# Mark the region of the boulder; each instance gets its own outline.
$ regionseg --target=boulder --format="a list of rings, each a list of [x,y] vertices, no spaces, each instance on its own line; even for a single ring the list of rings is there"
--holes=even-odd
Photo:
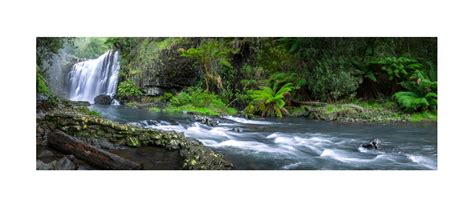
[[[112,101],[113,101],[113,97],[109,95],[102,94],[100,95],[99,95],[94,98],[94,102],[95,104],[106,105],[111,105]]]
[[[360,145],[364,148],[369,149],[380,149],[382,148],[381,141],[380,139],[376,138],[372,140],[365,144]]]
[[[47,95],[39,93],[37,93],[36,96],[36,101],[38,102],[47,101],[49,98]]]
[[[75,158],[73,155],[67,155],[69,156],[64,156],[64,157],[58,160],[55,160],[49,163],[44,163],[43,161],[39,160],[37,160],[36,165],[37,170],[76,170],[77,168],[76,164],[72,161],[76,159]]]
[[[218,120],[208,117],[204,116],[200,116],[196,115],[195,114],[194,119],[197,121],[202,123],[203,124],[213,127],[218,126],[219,122]]]
[[[69,105],[70,104],[74,106],[88,106],[91,104],[87,101],[69,101]]]
[[[239,127],[235,127],[231,129],[233,130],[232,131],[240,133],[243,132],[243,129]]]
[[[163,92],[164,91],[160,88],[155,86],[148,86],[143,88],[145,92],[146,95],[149,96],[158,96],[162,94]]]

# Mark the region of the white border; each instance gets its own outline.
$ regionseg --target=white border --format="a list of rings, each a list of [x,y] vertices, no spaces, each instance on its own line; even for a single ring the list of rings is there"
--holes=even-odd
[[[319,203],[473,203],[471,189],[461,185],[473,183],[472,147],[473,141],[472,131],[468,130],[472,123],[472,55],[473,51],[472,8],[467,1],[450,1],[446,3],[401,0],[385,2],[372,0],[347,1],[339,0],[315,3],[311,1],[258,1],[243,0],[226,3],[219,1],[187,1],[161,2],[138,0],[132,2],[84,0],[68,3],[58,0],[2,2],[0,6],[1,36],[0,40],[1,72],[1,124],[0,156],[1,160],[0,203],[142,203],[147,201],[160,203],[173,202],[179,203],[200,201],[210,203],[300,203],[304,202]],[[439,82],[438,171],[229,171],[225,172],[203,171],[121,171],[35,172],[34,114],[35,36],[438,36]]]

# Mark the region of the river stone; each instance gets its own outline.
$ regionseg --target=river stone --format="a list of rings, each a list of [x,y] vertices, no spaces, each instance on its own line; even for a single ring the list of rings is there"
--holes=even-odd
[[[57,160],[55,160],[49,163],[45,163],[42,161],[41,160],[37,160],[36,165],[37,170],[73,170],[77,169],[77,165],[72,161],[76,159],[74,157],[73,155],[69,155]]]
[[[76,106],[88,106],[91,104],[87,101],[68,101],[71,105]]]
[[[101,95],[99,95],[94,98],[94,102],[95,104],[106,105],[111,105],[111,104],[113,100],[112,96],[103,94]]]
[[[233,130],[232,131],[240,133],[243,132],[243,129],[239,127],[235,127],[231,129]]]
[[[376,138],[372,140],[365,144],[360,145],[364,148],[369,149],[380,149],[382,148],[381,141],[380,139]]]
[[[132,137],[127,137],[126,142],[128,146],[135,147],[139,147],[140,145],[140,140],[136,139],[138,138]]]

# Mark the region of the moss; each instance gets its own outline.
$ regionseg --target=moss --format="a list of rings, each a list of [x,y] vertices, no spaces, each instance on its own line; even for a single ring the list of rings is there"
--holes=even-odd
[[[134,137],[127,137],[126,140],[127,145],[133,147],[137,147],[141,146],[141,144],[140,140]]]
[[[38,70],[37,72],[37,79],[36,77],[37,85],[37,93],[41,93],[49,96],[51,93],[47,85],[46,81],[42,75]]]
[[[125,124],[122,124],[84,113],[84,107],[70,107],[66,106],[63,108],[58,108],[48,111],[45,116],[37,120],[37,125],[41,127],[47,126],[51,129],[60,129],[70,135],[87,137],[91,136],[105,138],[114,143],[120,145],[126,145],[132,147],[138,147],[150,145],[172,151],[188,152],[182,155],[184,160],[188,160],[188,164],[184,163],[182,169],[228,169],[232,168],[232,164],[225,160],[222,155],[215,153],[201,144],[188,141],[183,134],[169,131],[146,129],[141,128]],[[194,159],[193,165],[190,164]]]
[[[100,117],[101,115],[100,113],[94,110],[92,110],[87,107],[81,107],[77,109],[78,111],[87,115],[92,116]],[[84,120],[83,118],[83,122],[85,120],[86,123],[87,121],[86,117]]]
[[[163,110],[170,113],[192,113],[196,114],[212,116],[227,115],[233,115],[237,114],[237,110],[233,108],[225,108],[205,107],[196,107],[192,105],[176,106],[169,105]],[[148,110],[156,112],[161,112],[161,108],[155,107],[153,107]]]
[[[223,99],[219,96],[213,93],[203,90],[199,88],[192,87],[183,91],[169,99],[170,101],[167,106],[164,110],[171,113],[183,113],[183,112],[214,116],[221,115],[233,115],[237,114],[237,110],[233,108],[229,107],[224,103]],[[149,109],[152,111],[158,112],[162,109],[155,107]]]
[[[301,114],[313,119],[322,120],[332,121],[351,122],[400,122],[409,120],[410,115],[399,111],[396,106],[393,102],[373,101],[367,101],[363,102],[359,101],[354,101],[348,104],[342,103],[327,104],[315,106],[303,106],[303,108],[307,110],[307,114]],[[415,119],[409,121],[419,121]]]
[[[139,102],[133,101],[129,101],[125,103],[125,105],[130,107],[137,108],[139,104]]]
[[[437,113],[433,112],[422,112],[420,113],[414,113],[409,116],[408,120],[411,122],[433,122],[437,121]]]

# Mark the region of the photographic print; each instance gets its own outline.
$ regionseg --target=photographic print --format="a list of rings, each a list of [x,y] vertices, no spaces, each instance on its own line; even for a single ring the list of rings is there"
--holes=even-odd
[[[36,37],[36,170],[437,170],[437,37]]]

